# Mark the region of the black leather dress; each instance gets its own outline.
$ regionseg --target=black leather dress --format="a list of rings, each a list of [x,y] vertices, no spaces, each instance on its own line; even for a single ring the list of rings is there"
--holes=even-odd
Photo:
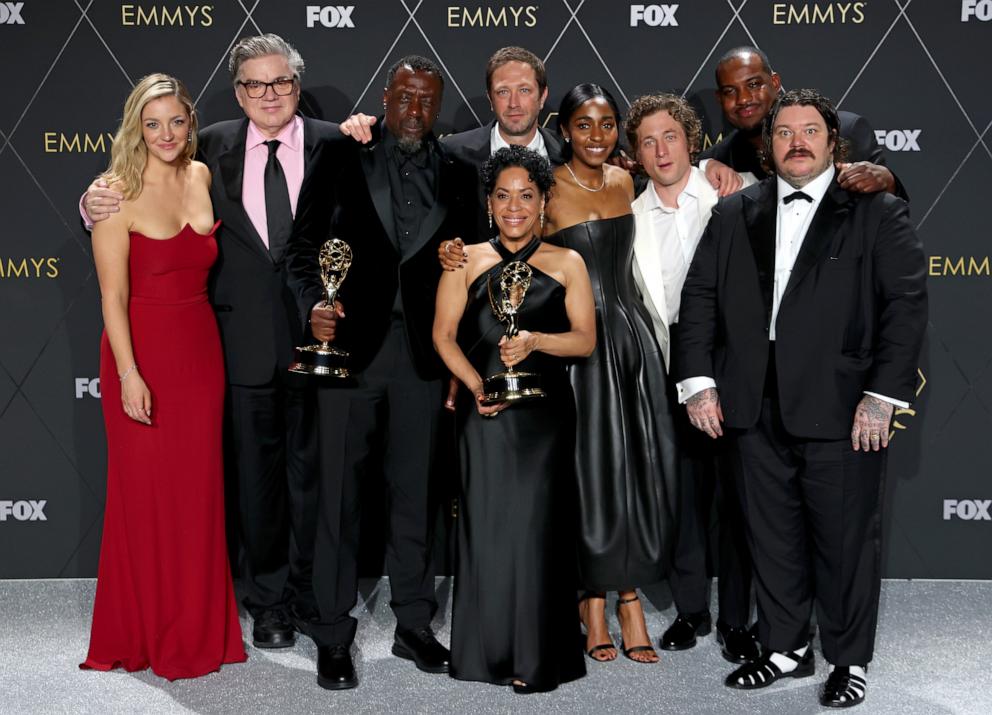
[[[492,419],[480,416],[468,390],[460,390],[458,411],[461,476],[451,640],[451,677],[509,685],[516,678],[537,689],[549,689],[585,674],[580,634],[574,606],[578,582],[575,558],[574,408],[565,361],[536,351],[519,364],[519,370],[540,373],[547,397],[517,402]],[[471,284],[468,303],[459,326],[458,341],[465,355],[483,378],[504,371],[497,346],[505,327],[495,318],[489,304],[487,278],[510,260],[525,260],[538,248],[538,239],[514,255],[494,241],[504,260]],[[517,317],[521,329],[556,334],[570,330],[565,307],[565,287],[533,266],[532,283]]]
[[[673,545],[678,494],[678,477],[672,422],[665,391],[669,388],[662,357],[649,316],[637,292],[632,275],[634,216],[629,215],[585,222],[561,230],[544,240],[577,251],[584,259],[591,278],[597,313],[597,347],[590,358],[574,362],[569,369],[577,411],[576,456],[580,527],[579,552],[582,587],[593,591],[624,590],[657,582],[665,577]]]

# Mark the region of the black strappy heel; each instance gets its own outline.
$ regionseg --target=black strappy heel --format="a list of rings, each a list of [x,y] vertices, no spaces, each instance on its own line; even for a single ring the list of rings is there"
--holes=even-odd
[[[621,639],[620,648],[625,656],[634,662],[646,664],[653,664],[658,661],[643,661],[631,657],[632,653],[650,652],[658,656],[653,646],[649,645],[635,646],[628,648],[624,647],[621,633]],[[635,595],[634,597],[625,599],[618,597],[616,609],[617,618],[619,623],[620,617],[620,610],[621,606],[627,604],[639,601],[639,597]]]

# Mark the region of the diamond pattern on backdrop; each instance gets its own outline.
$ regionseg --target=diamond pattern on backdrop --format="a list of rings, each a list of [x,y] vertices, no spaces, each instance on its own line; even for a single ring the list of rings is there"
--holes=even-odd
[[[848,5],[865,16],[857,21],[774,23],[775,13],[842,5],[818,1],[706,0],[666,10],[677,24],[632,22],[631,4],[604,0],[556,0],[534,5],[535,22],[484,28],[468,26],[459,12],[512,5],[494,0],[354,0],[354,29],[307,27],[307,1],[225,0],[196,7],[181,29],[126,24],[127,13],[172,4],[29,0],[24,7],[25,26],[0,28],[7,77],[0,115],[0,212],[7,218],[0,253],[5,271],[10,260],[58,258],[58,278],[0,278],[0,500],[29,477],[38,486],[73,503],[68,530],[40,529],[38,524],[0,524],[0,577],[31,575],[91,575],[95,568],[104,477],[102,422],[97,398],[75,399],[77,381],[97,377],[99,304],[88,239],[75,216],[78,193],[107,162],[107,152],[85,147],[114,129],[126,91],[140,76],[154,70],[173,72],[189,84],[204,123],[240,116],[226,69],[227,51],[240,36],[275,31],[297,45],[308,62],[302,105],[306,113],[337,122],[355,110],[378,114],[385,67],[412,51],[434,57],[446,71],[447,85],[438,131],[461,130],[489,122],[490,112],[483,85],[485,58],[500,45],[521,44],[546,57],[552,87],[544,116],[549,117],[568,87],[581,81],[600,81],[625,105],[642,92],[674,89],[686,92],[703,113],[706,135],[716,140],[724,129],[712,92],[716,57],[735,44],[756,44],[768,52],[788,87],[818,85],[847,109],[863,114],[881,131],[919,131],[920,152],[888,151],[888,162],[907,183],[928,253],[955,259],[988,251],[973,218],[977,192],[992,184],[992,102],[978,57],[991,38],[992,23],[961,20],[960,3],[943,0],[876,0]],[[952,467],[961,489],[974,489],[976,473],[987,474],[988,449],[967,438],[976,419],[987,426],[992,397],[992,349],[983,327],[989,325],[988,279],[931,277],[931,343],[923,360],[929,382],[908,429],[899,433],[888,566],[893,575],[961,575],[961,560],[948,564],[946,546],[961,536],[956,530],[920,536],[917,523],[935,521],[932,510],[948,488],[938,477]]]

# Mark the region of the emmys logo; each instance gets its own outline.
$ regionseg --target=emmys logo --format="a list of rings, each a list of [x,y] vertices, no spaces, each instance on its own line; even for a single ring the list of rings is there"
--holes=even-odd
[[[5,521],[10,517],[18,521],[47,521],[44,509],[48,500],[21,500],[17,501],[7,500],[0,500],[0,522]]]
[[[113,142],[113,134],[107,133],[91,135],[87,132],[67,134],[60,132],[48,131],[43,134],[44,153],[105,153],[109,151]]]
[[[653,27],[677,27],[678,23],[675,14],[679,7],[679,4],[653,5],[647,5],[635,4],[630,6],[630,26],[634,27],[643,24]]]
[[[701,150],[705,150],[719,143],[723,139],[722,132],[711,138],[709,134],[704,133],[702,139],[702,143]]]
[[[0,279],[27,278],[46,278],[53,279],[59,276],[58,263],[60,259],[56,257],[31,257],[18,259],[8,258],[0,258]]]
[[[917,142],[922,131],[918,129],[906,130],[897,129],[895,130],[875,130],[876,139],[879,145],[891,151],[911,151],[918,152],[922,150]]]
[[[894,411],[889,437],[890,442],[899,431],[903,431],[907,429],[907,425],[902,422],[899,418],[916,417],[917,411],[911,407],[903,408],[898,406]],[[918,398],[923,391],[927,382],[926,378],[922,370],[918,368],[917,373],[920,381],[915,391],[915,398]]]
[[[306,7],[307,19],[307,27],[312,28],[319,24],[327,28],[356,28],[351,18],[351,14],[354,10],[354,6],[315,6],[311,5]]]
[[[24,20],[20,14],[24,4],[23,2],[2,2],[0,5],[0,24],[15,25],[13,24],[24,25]]]
[[[500,7],[498,10],[488,7],[484,9],[480,7],[473,9],[461,6],[447,6],[447,26],[451,28],[480,27],[536,27],[538,5]]]
[[[947,521],[955,518],[968,521],[992,521],[992,514],[990,514],[990,506],[992,506],[992,500],[965,500],[945,499],[943,502],[943,520]]]
[[[929,258],[928,275],[935,277],[969,277],[990,276],[990,256],[961,256],[955,257],[932,255]]]
[[[773,3],[772,8],[772,23],[776,25],[807,24],[860,24],[864,22],[865,18],[864,10],[867,3],[863,2],[831,2],[822,4],[818,2],[794,3]]]
[[[100,380],[97,376],[97,378],[75,378],[75,399],[83,399],[88,396],[97,399],[101,399]]]
[[[121,4],[121,24],[127,27],[146,26],[210,27],[213,23],[212,13],[214,9],[214,5],[178,5],[171,7],[164,5],[147,7],[142,5],[130,4]]]
[[[971,17],[984,22],[992,20],[992,0],[962,0],[961,19],[962,22],[969,22]]]

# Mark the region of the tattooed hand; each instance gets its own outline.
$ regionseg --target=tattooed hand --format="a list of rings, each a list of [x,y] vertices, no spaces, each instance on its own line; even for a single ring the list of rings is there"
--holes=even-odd
[[[695,427],[715,439],[723,434],[721,424],[723,417],[717,389],[711,387],[698,392],[687,400],[686,405],[690,422]]]
[[[888,446],[889,438],[890,422],[894,409],[894,405],[871,395],[865,395],[857,406],[851,433],[851,442],[854,450],[877,451]]]

